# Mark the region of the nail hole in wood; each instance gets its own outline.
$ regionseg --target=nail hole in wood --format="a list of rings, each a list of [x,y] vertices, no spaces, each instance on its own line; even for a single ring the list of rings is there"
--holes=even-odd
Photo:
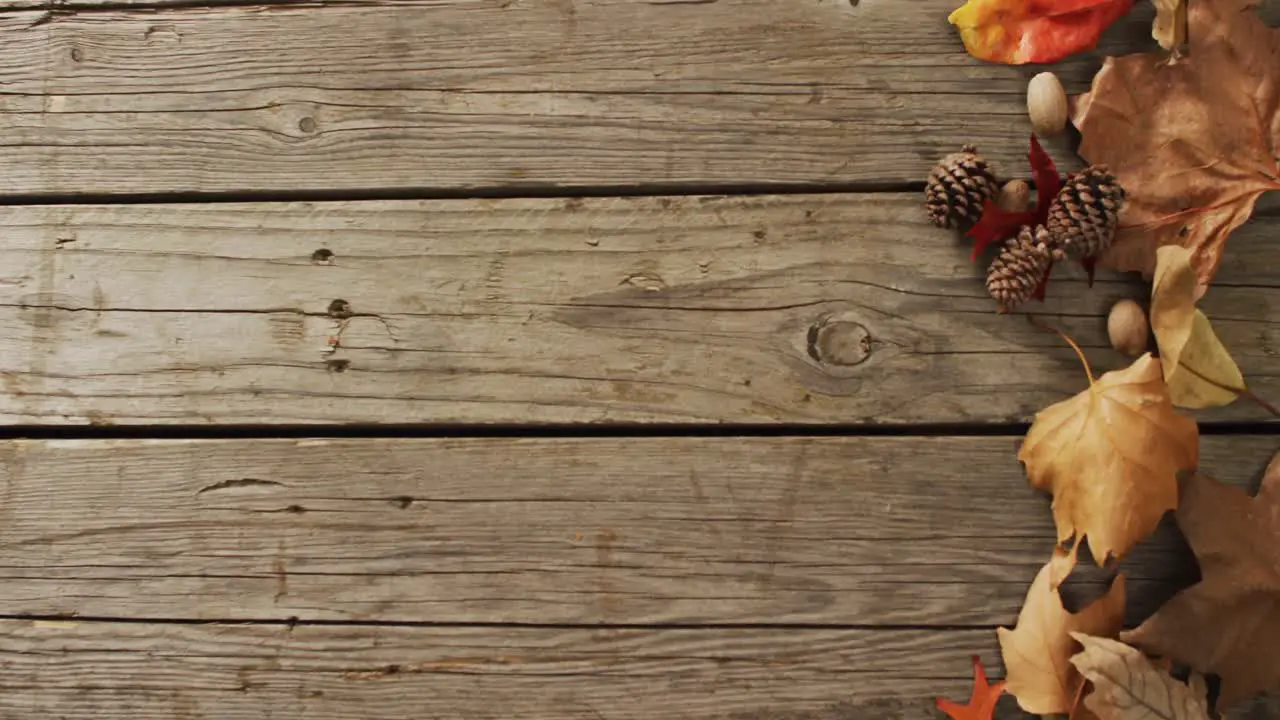
[[[315,264],[331,264],[335,255],[332,251],[326,248],[321,248],[314,251],[311,255],[311,262]]]

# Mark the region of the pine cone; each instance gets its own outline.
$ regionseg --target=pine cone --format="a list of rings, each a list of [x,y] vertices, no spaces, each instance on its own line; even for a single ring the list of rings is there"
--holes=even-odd
[[[1002,312],[1008,311],[1029,298],[1038,286],[1053,261],[1063,258],[1061,251],[1054,249],[1053,237],[1044,225],[1039,225],[1034,230],[1029,226],[1024,226],[1018,235],[1008,239],[988,270],[987,287],[989,294],[1000,304]]]
[[[1105,166],[1095,165],[1069,177],[1051,204],[1045,226],[1068,256],[1079,258],[1093,257],[1109,247],[1118,223],[1118,216],[1125,199],[1125,192]]]
[[[926,208],[931,221],[939,227],[966,230],[975,225],[982,213],[984,202],[996,196],[999,191],[999,186],[986,161],[978,154],[975,146],[967,143],[960,152],[946,156],[930,173],[926,189]]]

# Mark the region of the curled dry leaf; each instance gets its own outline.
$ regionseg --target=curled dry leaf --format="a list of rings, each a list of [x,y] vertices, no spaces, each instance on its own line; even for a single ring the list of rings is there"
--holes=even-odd
[[[1202,293],[1216,271],[1227,236],[1248,219],[1260,194],[1280,188],[1280,28],[1267,28],[1255,10],[1256,0],[1198,0],[1188,5],[1188,55],[1172,58],[1161,52],[1106,59],[1089,92],[1077,98],[1073,121],[1083,135],[1078,153],[1091,164],[1106,164],[1129,193],[1113,245],[1100,258],[1100,266],[1126,271],[1141,271],[1149,278],[1155,269],[1155,249],[1168,244],[1191,248]]]
[[[1156,16],[1153,23],[1152,36],[1164,49],[1169,50],[1177,47],[1186,42],[1187,32],[1187,0],[1152,0],[1156,10]]]
[[[1053,585],[1057,586],[1071,567],[1080,542],[1086,537],[1097,565],[1106,565],[1109,556],[1120,558],[1155,529],[1163,513],[1177,506],[1177,474],[1198,465],[1198,428],[1194,420],[1178,413],[1171,403],[1159,361],[1146,352],[1127,368],[1106,373],[1083,392],[1038,413],[1017,456],[1025,464],[1031,486],[1053,494],[1052,509],[1060,543],[1074,540],[1068,562],[1058,562]]]
[[[1079,645],[1071,636],[1072,631],[1091,635],[1114,636],[1122,627],[1125,604],[1125,577],[1119,574],[1106,594],[1074,615],[1063,607],[1060,595],[1050,582],[1050,565],[1044,565],[1031,585],[1014,629],[999,628],[997,632],[1006,673],[1006,690],[1017,698],[1019,706],[1027,712],[1038,714],[1069,713],[1084,682],[1069,661]]]
[[[1093,685],[1094,690],[1085,700],[1085,706],[1101,720],[1209,720],[1206,696],[1207,689],[1201,676],[1193,676],[1190,684],[1184,684],[1158,668],[1139,651],[1118,641],[1072,632],[1072,637],[1083,646],[1084,650],[1070,659],[1071,664]]]
[[[979,657],[975,655],[972,659],[974,675],[974,684],[969,702],[964,705],[942,698],[935,699],[936,707],[954,720],[992,720],[996,705],[1005,688],[1005,681],[999,681],[993,684],[988,682],[985,671]]]
[[[1238,397],[1245,384],[1240,370],[1213,330],[1206,316],[1195,307],[1197,282],[1195,272],[1191,265],[1191,250],[1176,246],[1166,246],[1158,250],[1152,293],[1151,322],[1158,345],[1165,378],[1172,401],[1177,406],[1187,408],[1205,408],[1229,404]]]
[[[969,0],[949,16],[948,21],[957,27],[968,52],[979,59],[1006,64],[1051,63],[1094,48],[1103,31],[1131,9],[1134,0]]]
[[[1275,456],[1267,469],[1256,498],[1237,488],[1197,475],[1185,481],[1176,520],[1200,563],[1201,581],[1177,594],[1138,628],[1121,638],[1147,652],[1171,658],[1202,673],[1221,676],[1220,710],[1260,692],[1280,690],[1280,541],[1280,454]]]

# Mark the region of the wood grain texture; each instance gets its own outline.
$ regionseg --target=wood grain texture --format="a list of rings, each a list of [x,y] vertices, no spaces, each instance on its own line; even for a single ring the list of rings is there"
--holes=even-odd
[[[940,717],[933,704],[937,695],[966,700],[971,682],[969,656],[978,654],[996,678],[1003,674],[993,631],[695,629],[691,630],[462,628],[187,625],[2,621],[0,625],[0,663],[6,692],[0,694],[0,717],[56,717],[62,720],[186,720],[201,718],[297,720],[402,720],[407,717],[470,720],[653,720],[913,720]],[[1238,720],[1267,720],[1280,711],[1280,698],[1270,695],[1245,704],[1232,717]],[[1025,718],[1008,695],[1000,701],[999,720]]]
[[[714,2],[636,2],[628,0],[388,0],[384,2],[79,11],[12,11],[0,14],[0,79],[6,89],[0,109],[0,194],[348,191],[352,190],[600,187],[922,182],[937,159],[972,140],[1008,173],[1027,174],[1025,89],[1031,70],[974,61],[946,21],[954,2],[718,0]],[[1104,50],[1151,47],[1149,13],[1139,12],[1112,30]],[[1100,62],[1096,52],[1056,67],[1071,91],[1083,91]],[[1080,166],[1062,141],[1053,148],[1064,169]]]
[[[693,423],[911,423],[1020,421],[1086,387],[1081,365],[1063,341],[1015,316],[999,316],[983,285],[984,267],[970,261],[968,244],[926,223],[916,194],[694,197],[195,205],[0,207],[0,421],[19,424],[688,422]],[[1258,395],[1279,399],[1280,286],[1271,270],[1278,213],[1267,210],[1234,237],[1212,290],[1201,304]],[[1139,281],[1105,273],[1090,290],[1076,268],[1056,272],[1048,304],[1028,306],[1084,343],[1098,371],[1126,364],[1106,343],[1104,315],[1116,298],[1147,292]],[[1198,414],[1202,420],[1263,417],[1249,404]]]
[[[1054,532],[1047,500],[1026,487],[1012,438],[780,438],[471,439],[445,440],[9,441],[0,446],[3,496],[0,506],[0,604],[5,614],[239,620],[346,620],[384,622],[629,624],[786,623],[871,626],[989,626],[1013,621],[1031,580],[1050,553]],[[1132,620],[1136,621],[1191,577],[1187,553],[1175,534],[1165,532],[1129,558]],[[1202,468],[1226,481],[1254,483],[1280,442],[1272,437],[1206,437]]]

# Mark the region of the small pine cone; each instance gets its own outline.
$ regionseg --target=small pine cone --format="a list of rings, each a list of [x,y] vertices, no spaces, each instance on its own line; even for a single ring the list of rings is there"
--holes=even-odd
[[[1068,256],[1078,258],[1093,257],[1109,247],[1116,230],[1119,214],[1126,196],[1125,192],[1105,166],[1089,166],[1078,174],[1070,175],[1050,206],[1045,226]]]
[[[1044,225],[1039,225],[1034,230],[1029,226],[1024,226],[1018,235],[1007,240],[989,268],[986,283],[989,294],[1000,304],[1002,312],[1010,310],[1028,299],[1038,286],[1046,271],[1054,260],[1061,259],[1061,252],[1054,250],[1053,237]]]
[[[926,210],[932,222],[939,227],[966,230],[975,225],[981,215],[985,201],[995,197],[999,191],[999,185],[985,160],[978,154],[975,146],[967,143],[960,152],[946,156],[930,173],[926,189]]]

